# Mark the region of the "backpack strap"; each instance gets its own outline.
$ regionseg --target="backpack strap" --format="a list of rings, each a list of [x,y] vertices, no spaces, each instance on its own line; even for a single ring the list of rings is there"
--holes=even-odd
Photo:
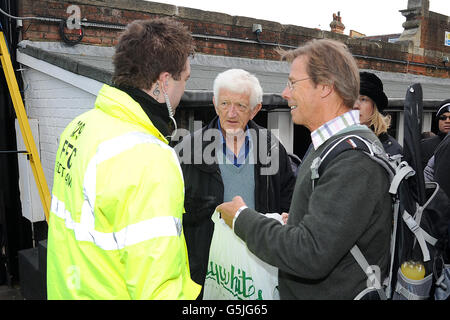
[[[330,162],[337,156],[341,153],[350,150],[359,150],[364,152],[372,156],[375,154],[372,150],[371,142],[357,135],[349,135],[339,138],[330,143],[322,152],[320,156],[314,159],[311,166],[311,171],[312,187],[314,191],[316,182]]]
[[[380,155],[381,151],[374,152],[372,143],[363,137],[356,135],[348,135],[341,138],[336,139],[327,146],[320,156],[314,159],[311,168],[311,173],[312,185],[313,191],[316,182],[323,173],[328,164],[337,156],[341,153],[350,150],[358,150],[363,152],[383,167],[388,173],[390,183],[395,176],[395,172],[392,167],[388,162],[387,159],[383,159]],[[350,251],[350,252],[356,261],[368,278],[368,280],[377,291],[381,300],[387,300],[386,292],[382,289],[382,285],[373,268],[369,264],[357,245],[354,245]]]
[[[387,300],[387,298],[386,294],[382,288],[381,280],[380,279],[379,275],[377,275],[374,269],[370,266],[362,253],[357,245],[354,245],[350,251],[353,256],[361,268],[366,274],[373,288],[375,288],[378,293],[380,299],[383,300]]]
[[[410,230],[414,233],[415,237],[418,242],[422,252],[424,262],[430,261],[431,257],[430,258],[430,253],[427,247],[426,242],[427,242],[434,246],[437,242],[437,239],[433,237],[420,227],[420,222],[418,223],[405,209],[402,215],[404,221]]]
[[[419,245],[422,251],[424,262],[431,261],[430,253],[426,244],[427,243],[432,244],[430,245],[435,246],[438,240],[429,234],[423,229],[420,226],[423,211],[429,204],[434,198],[439,190],[439,184],[435,182],[427,182],[426,185],[428,187],[434,185],[435,189],[433,193],[429,198],[426,203],[422,206],[417,205],[416,211],[413,218],[405,209],[403,213],[402,217],[404,221],[408,227],[414,234]]]

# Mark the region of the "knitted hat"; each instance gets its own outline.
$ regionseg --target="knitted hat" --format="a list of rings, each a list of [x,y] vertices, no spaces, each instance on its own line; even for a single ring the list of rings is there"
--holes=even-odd
[[[445,100],[441,103],[437,112],[436,117],[437,118],[441,115],[447,112],[450,112],[450,99],[446,99],[448,100]]]
[[[375,103],[380,114],[388,104],[388,99],[386,95],[383,91],[383,83],[375,74],[367,72],[360,72],[360,95],[365,95],[372,99]]]

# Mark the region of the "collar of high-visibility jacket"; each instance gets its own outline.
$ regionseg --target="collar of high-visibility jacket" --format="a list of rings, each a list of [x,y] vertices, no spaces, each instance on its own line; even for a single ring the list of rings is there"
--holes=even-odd
[[[113,86],[116,88],[126,93],[134,100],[139,103],[139,104],[156,128],[160,131],[162,135],[166,137],[171,134],[168,124],[171,122],[166,104],[157,102],[155,99],[143,91],[139,89],[130,87],[118,86]]]

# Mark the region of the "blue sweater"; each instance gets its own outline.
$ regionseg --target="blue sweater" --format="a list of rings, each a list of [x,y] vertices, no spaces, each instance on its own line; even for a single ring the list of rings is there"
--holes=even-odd
[[[238,167],[228,161],[224,163],[219,164],[220,171],[224,186],[224,202],[230,201],[236,196],[241,196],[244,200],[246,204],[249,208],[255,208],[255,192],[254,165],[250,164],[247,157],[246,162]]]

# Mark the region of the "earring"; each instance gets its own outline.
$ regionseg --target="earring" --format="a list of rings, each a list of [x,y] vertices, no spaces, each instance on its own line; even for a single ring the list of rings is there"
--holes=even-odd
[[[160,84],[156,83],[156,86],[153,92],[154,96],[158,98],[160,94],[159,85]]]

